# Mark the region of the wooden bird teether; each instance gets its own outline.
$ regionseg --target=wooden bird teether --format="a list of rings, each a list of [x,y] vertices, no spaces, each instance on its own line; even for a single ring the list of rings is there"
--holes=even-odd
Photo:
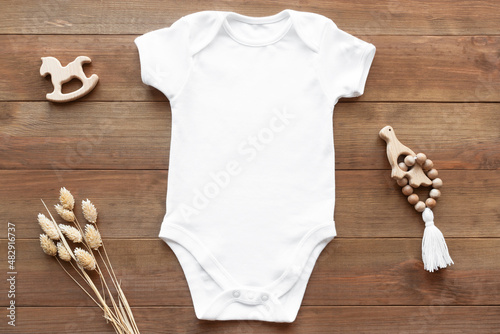
[[[84,63],[91,63],[91,58],[84,56],[79,56],[74,61],[63,67],[60,63],[59,60],[53,57],[41,57],[42,63],[40,70],[41,77],[44,77],[49,74],[51,75],[51,80],[54,87],[54,92],[46,94],[46,98],[50,101],[55,102],[69,102],[84,96],[94,89],[99,79],[96,73],[87,78],[82,67]],[[82,87],[77,90],[70,93],[62,94],[62,85],[74,78],[78,78],[82,83]]]
[[[427,160],[424,154],[421,159],[417,160],[418,164],[414,164],[415,160],[411,158],[417,155],[410,149],[404,145],[398,140],[392,127],[386,126],[379,132],[379,136],[387,142],[387,156],[392,169],[391,177],[394,179],[400,180],[404,178],[408,179],[410,185],[415,188],[421,185],[428,186],[432,184],[432,182],[424,173],[421,165]],[[405,163],[398,164],[398,157],[404,154],[409,159],[405,159]],[[408,166],[414,166],[409,172],[408,170]],[[428,165],[433,164],[430,160]]]
[[[387,142],[387,156],[392,169],[391,177],[397,180],[398,185],[402,187],[403,194],[408,197],[408,202],[413,205],[416,211],[421,212],[425,223],[425,227],[422,245],[422,257],[425,269],[431,272],[445,267],[454,263],[449,254],[447,246],[442,233],[434,224],[434,216],[432,210],[437,204],[436,200],[442,195],[439,189],[443,184],[442,180],[438,177],[438,171],[433,168],[434,164],[425,154],[421,153],[416,154],[397,139],[394,129],[390,126],[386,126],[379,132],[379,136]],[[412,192],[421,185],[428,186],[432,185],[433,188],[425,202],[420,200],[418,195]],[[405,156],[403,162],[398,163],[398,160],[401,155]]]

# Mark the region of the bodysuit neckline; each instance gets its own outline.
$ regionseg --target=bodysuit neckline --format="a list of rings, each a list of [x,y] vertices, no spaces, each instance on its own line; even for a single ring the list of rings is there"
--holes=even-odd
[[[248,16],[234,12],[223,12],[223,20],[222,25],[230,37],[241,44],[249,46],[263,46],[275,43],[282,39],[289,31],[293,24],[292,11],[288,9],[285,9],[273,15],[257,17]],[[279,30],[278,33],[272,35],[266,38],[254,38],[237,32],[231,25],[228,19],[230,19],[250,24],[265,24],[278,22],[282,20],[286,20],[286,25]]]

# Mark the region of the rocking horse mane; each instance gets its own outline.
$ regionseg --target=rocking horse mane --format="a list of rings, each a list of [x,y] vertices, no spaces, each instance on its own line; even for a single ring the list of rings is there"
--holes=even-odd
[[[42,61],[42,64],[40,69],[40,73],[43,77],[44,76],[50,73],[49,69],[51,66],[62,67],[58,59],[57,59],[53,57],[41,57]]]
[[[58,59],[53,57],[41,57],[43,63],[50,62],[57,63],[55,64],[61,65]]]

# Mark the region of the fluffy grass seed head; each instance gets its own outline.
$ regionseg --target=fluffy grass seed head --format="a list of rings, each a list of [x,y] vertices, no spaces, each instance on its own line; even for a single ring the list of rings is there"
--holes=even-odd
[[[40,234],[40,244],[42,249],[45,254],[52,256],[56,256],[57,252],[57,250],[56,246],[52,240],[45,234]]]
[[[60,259],[68,262],[71,261],[71,256],[70,254],[64,245],[60,242],[58,242],[57,245],[57,252]]]
[[[49,219],[43,214],[39,213],[38,216],[38,222],[40,226],[44,232],[50,239],[55,240],[59,240],[60,238],[59,234],[55,225],[53,221]]]
[[[65,208],[60,204],[56,204],[55,207],[56,210],[60,217],[64,220],[68,222],[74,222],[75,220],[75,216],[73,212],[67,209],[63,209]]]
[[[96,223],[97,219],[97,211],[94,205],[88,199],[86,200],[82,200],[82,210],[85,218],[88,222],[92,223]]]
[[[79,230],[72,226],[61,224],[59,226],[60,229],[68,239],[75,243],[79,243],[82,242],[82,236]]]
[[[89,224],[88,223],[85,227],[85,234],[84,236],[90,248],[96,250],[100,247],[102,246],[102,240],[101,236],[99,232],[93,225]]]
[[[66,209],[72,211],[74,207],[75,201],[73,195],[69,192],[71,191],[67,190],[64,186],[60,189],[60,193],[59,200],[65,210]]]
[[[76,247],[74,251],[75,256],[77,261],[84,269],[89,270],[95,270],[96,266],[96,263],[93,257],[90,253],[83,249]]]

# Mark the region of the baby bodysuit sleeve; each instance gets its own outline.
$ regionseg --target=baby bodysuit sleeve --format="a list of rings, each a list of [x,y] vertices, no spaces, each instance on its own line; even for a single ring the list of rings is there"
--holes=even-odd
[[[169,100],[172,100],[181,90],[187,78],[191,64],[191,58],[189,52],[189,23],[185,16],[176,21],[169,27],[164,28],[145,33],[134,40],[139,52],[141,76],[143,82],[163,92]]]
[[[323,31],[319,51],[319,58],[320,74],[325,87],[326,93],[331,100],[335,103],[342,97],[356,97],[362,95],[364,91],[365,84],[376,50],[375,46],[341,30],[335,25],[333,21],[329,20]]]

